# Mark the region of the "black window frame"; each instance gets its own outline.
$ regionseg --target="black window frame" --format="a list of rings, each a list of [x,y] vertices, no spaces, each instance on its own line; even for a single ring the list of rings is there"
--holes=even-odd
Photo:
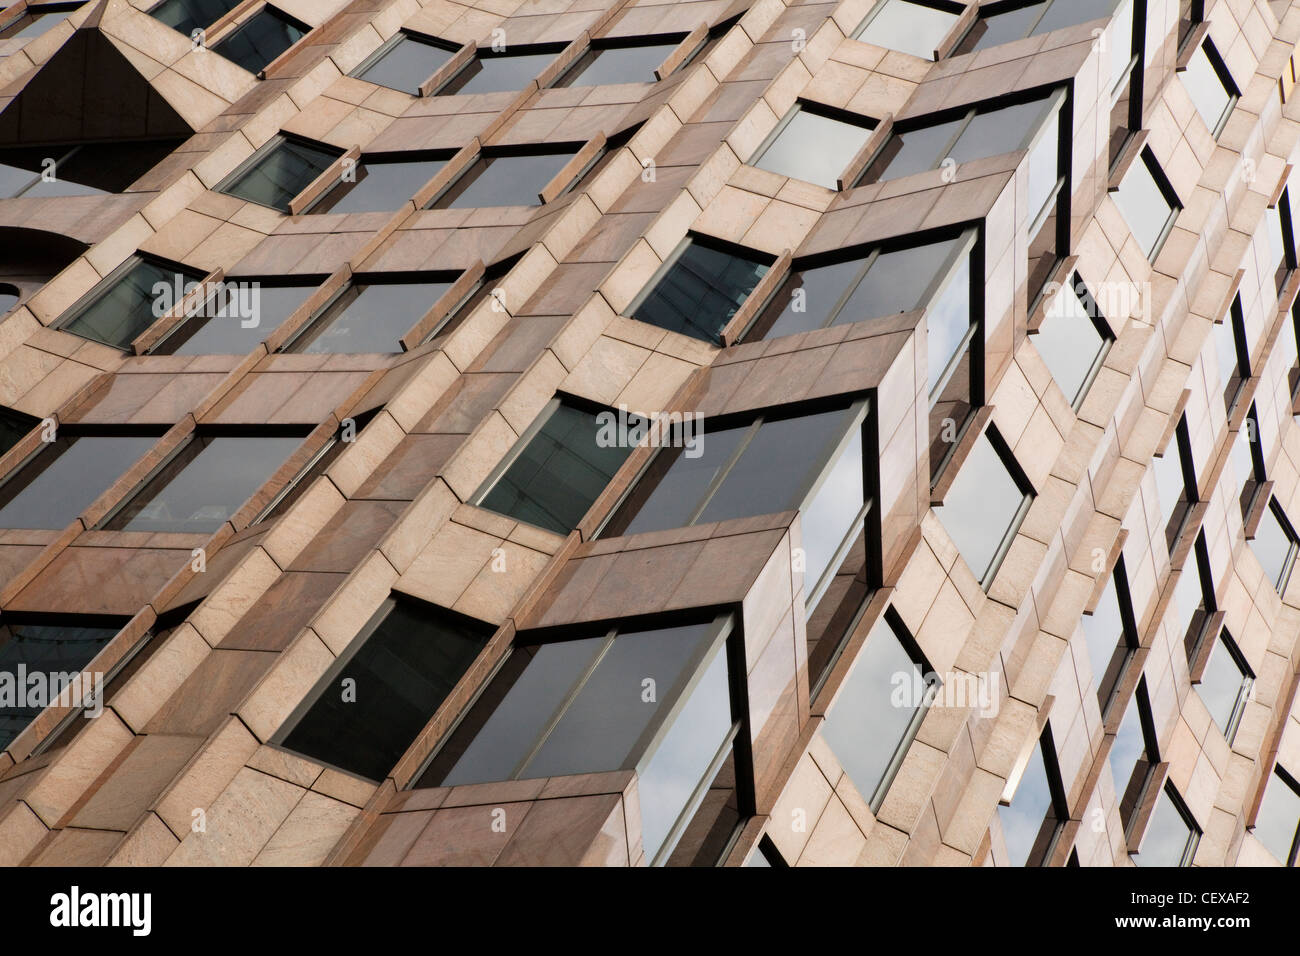
[[[137,250],[62,313],[51,327],[90,341],[95,342],[125,354],[131,354],[133,343],[166,315],[156,316],[140,328],[127,343],[120,345],[74,331],[70,327],[110,292],[140,265],[145,264],[185,277],[187,281],[182,284],[182,291],[187,294],[192,287],[201,283],[207,274],[193,267]],[[169,312],[181,303],[177,301],[172,303]]]
[[[267,2],[263,4],[231,30],[225,33],[215,42],[208,49],[235,65],[250,72],[259,79],[265,79],[265,69],[292,50],[313,31],[313,27],[271,3]],[[220,48],[246,30],[261,17],[270,17],[279,21],[286,26],[301,32],[301,36],[273,58],[260,66],[257,70],[248,70],[247,66],[222,53]]]
[[[1300,801],[1300,782],[1280,762],[1274,761],[1273,772],[1266,777],[1265,793],[1261,795],[1261,808],[1266,795],[1268,787],[1279,785],[1288,788]],[[1278,859],[1285,868],[1294,868],[1300,865],[1300,819],[1298,817],[1289,851],[1285,859]],[[1256,815],[1249,829],[1253,834],[1257,826],[1258,816]],[[1272,851],[1265,847],[1271,856]]]

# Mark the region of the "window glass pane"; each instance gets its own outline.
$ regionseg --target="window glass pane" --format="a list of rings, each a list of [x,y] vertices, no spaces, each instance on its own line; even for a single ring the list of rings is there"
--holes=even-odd
[[[904,0],[884,0],[879,10],[870,20],[857,38],[862,41],[912,54],[927,60],[933,59],[935,51],[957,19],[957,14]]]
[[[210,318],[198,317],[176,332],[174,342],[170,338],[159,351],[168,354],[188,355],[211,354],[246,354],[273,332],[318,288],[317,284],[270,286],[259,283],[256,289],[251,288],[257,280],[234,280],[227,281],[225,297],[209,299]]]
[[[730,706],[725,649],[719,648],[705,667],[701,680],[682,708],[660,745],[638,772],[638,793],[641,812],[643,843],[647,860],[653,859],[663,845],[673,824],[686,808],[692,794],[701,783],[711,763],[726,740],[733,724]]]
[[[512,779],[575,684],[607,642],[605,636],[514,649],[502,671],[491,682],[461,726],[474,732],[469,740],[461,740],[460,728],[420,780],[420,786],[450,786]]]
[[[237,64],[251,73],[258,73],[310,31],[310,27],[270,6],[266,6],[232,33],[212,47],[213,51]]]
[[[1237,486],[1242,487],[1249,481],[1255,478],[1254,467],[1249,440],[1247,434],[1247,429],[1242,427],[1230,441],[1230,460]]]
[[[450,281],[406,282],[362,284],[346,291],[292,348],[295,352],[314,353],[395,353],[401,351],[400,340],[433,306],[451,285]]]
[[[756,515],[776,513],[799,508],[816,475],[826,462],[834,442],[842,436],[847,425],[845,409],[774,421],[765,421],[700,515],[697,524]]]
[[[183,297],[202,277],[196,273],[184,272],[141,259],[134,266],[60,327],[66,331],[121,349],[127,349],[136,338],[179,301],[176,292],[178,286]]]
[[[1180,75],[1193,104],[1210,131],[1215,132],[1231,104],[1232,97],[1210,59],[1206,47],[1209,41],[1205,42],[1193,54],[1186,68]]]
[[[966,122],[964,118],[920,128],[893,132],[881,156],[871,164],[880,170],[877,180],[885,181],[937,168],[949,153],[948,146],[957,132]]]
[[[602,448],[596,414],[561,404],[480,502],[480,506],[561,534],[567,534],[576,526],[632,450],[614,443]]]
[[[824,573],[849,530],[864,501],[863,466],[860,428],[854,428],[849,443],[839,457],[830,473],[801,515],[801,545],[805,552],[804,590],[806,599]]]
[[[1212,324],[1213,335],[1221,380],[1226,385],[1239,370],[1237,349],[1231,314],[1222,322]]]
[[[355,168],[356,182],[340,182],[309,210],[313,213],[347,213],[397,210],[446,165],[447,160],[381,161],[364,159]]]
[[[438,91],[436,95],[444,95],[514,91],[519,90],[540,74],[556,56],[556,52],[494,55],[487,51],[480,50],[477,56],[448,83]]]
[[[1112,92],[1125,76],[1133,56],[1133,22],[1134,0],[1122,2],[1115,12],[1109,31],[1110,38],[1109,42],[1110,78]]]
[[[0,630],[0,673],[16,674],[21,665],[29,675],[40,673],[47,675],[47,680],[58,680],[58,690],[70,685],[69,693],[74,701],[80,702],[95,687],[69,683],[119,631],[119,626],[95,626],[16,624],[10,623],[8,640]],[[7,747],[44,708],[40,706],[1,706],[0,711],[0,749]]]
[[[107,192],[122,192],[167,157],[183,143],[183,139],[164,138],[140,141],[100,142],[0,149],[0,196],[44,197],[103,194]]]
[[[1002,11],[982,17],[972,32],[978,35],[977,42],[966,52],[971,52],[984,49],[1023,38],[1028,34],[1032,26],[1039,18],[1047,4],[1045,2],[1032,4],[1012,10]],[[963,43],[963,50],[967,49]]]
[[[14,475],[0,490],[0,528],[61,529],[78,516],[156,443],[157,436],[80,436],[59,440]]]
[[[969,256],[961,259],[943,292],[927,312],[928,390],[933,393],[944,372],[956,354],[971,326]]]
[[[285,747],[375,780],[383,780],[482,649],[492,629],[471,626],[464,621],[433,613],[410,602],[399,601],[341,671],[323,688],[309,710],[284,739]]]
[[[826,327],[839,310],[845,292],[857,279],[865,264],[864,259],[851,259],[843,262],[793,271],[756,327],[762,338],[774,338]],[[857,321],[850,317],[845,321]]]
[[[1012,802],[1009,806],[999,806],[998,811],[1010,866],[1026,866],[1044,821],[1050,812],[1054,813],[1041,742],[1033,747],[1028,763],[1016,788]]]
[[[1229,737],[1234,714],[1239,700],[1248,686],[1248,678],[1224,643],[1222,633],[1214,644],[1197,690],[1219,730]]]
[[[1131,699],[1120,725],[1108,757],[1117,797],[1122,798],[1130,780],[1138,760],[1145,755],[1145,744],[1141,722],[1141,714],[1138,694],[1135,693]]]
[[[48,12],[39,12],[41,8],[22,15],[0,33],[0,39],[30,38],[44,34],[68,18],[82,4],[73,4],[70,8],[64,9],[55,8]]]
[[[288,212],[290,201],[315,180],[338,158],[338,151],[295,140],[285,139],[231,182],[220,188],[220,192]]]
[[[1278,285],[1280,289],[1282,278],[1287,270],[1283,232],[1283,226],[1280,212],[1281,202],[1276,205],[1266,209],[1265,218],[1265,230],[1269,247],[1269,271],[1278,275]]]
[[[680,43],[683,38],[679,36],[665,42],[645,45],[590,49],[568,73],[555,85],[559,87],[578,87],[637,82],[655,82],[654,72]]]
[[[1177,433],[1169,439],[1163,454],[1152,459],[1152,463],[1162,524],[1167,524],[1171,518],[1178,501],[1185,496],[1185,479],[1180,460]]]
[[[667,271],[662,274],[649,293],[633,311],[632,318],[710,342],[716,342],[723,329],[769,268],[769,264],[690,241]]]
[[[851,294],[833,323],[839,324],[883,317],[924,307],[926,296],[950,258],[952,250],[963,241],[960,236],[949,240],[883,252]],[[948,288],[957,283],[957,301],[950,304],[957,305],[968,300],[967,287],[969,273],[964,262],[959,264]],[[969,309],[961,310],[962,316],[951,316],[937,303],[932,311],[940,325],[952,318],[958,319],[962,329],[957,338],[965,334],[965,328],[969,326]]]
[[[753,163],[759,168],[819,185],[836,190],[839,175],[862,148],[871,134],[871,129],[821,115],[800,107],[777,136]]]
[[[864,800],[870,801],[883,782],[896,753],[910,743],[907,733],[925,698],[915,699],[923,676],[886,619],[882,618],[873,628],[851,671],[827,715],[822,733]]]
[[[1288,863],[1295,841],[1297,829],[1300,825],[1300,794],[1275,770],[1268,783],[1255,822],[1254,835],[1279,862]]]
[[[641,736],[667,713],[677,696],[675,692],[687,677],[687,669],[711,630],[710,623],[619,634],[539,749],[517,775],[527,779],[617,769],[627,765]],[[722,664],[722,704],[727,705],[725,660]],[[645,680],[653,681],[654,694],[647,696]],[[712,758],[718,746],[715,740],[708,756]],[[731,724],[728,705],[724,727]],[[700,780],[698,773],[691,787]]]
[[[540,193],[574,156],[572,151],[553,153],[480,157],[435,204],[435,208],[466,208],[519,205],[532,206],[541,204]]]
[[[1047,203],[1055,194],[1058,181],[1058,154],[1059,138],[1057,133],[1058,113],[1054,112],[1049,116],[1047,124],[1048,128],[1032,148],[1028,158],[1027,170],[1028,176],[1028,202],[1031,215],[1037,216]]]
[[[1020,149],[1031,132],[1038,128],[1044,108],[1042,99],[1026,103],[977,113],[960,135],[948,154],[957,164]]]
[[[166,0],[149,11],[153,17],[189,37],[194,30],[204,28],[212,24],[238,5],[239,0]]]
[[[1271,507],[1264,512],[1254,538],[1250,543],[1251,549],[1262,566],[1266,576],[1277,590],[1283,590],[1293,561],[1295,544]]]
[[[378,59],[358,75],[360,79],[393,89],[416,94],[420,85],[427,80],[452,57],[453,53],[441,47],[418,39],[408,34],[402,34],[399,40]]]
[[[1066,284],[1046,312],[1046,316],[1037,333],[1031,339],[1066,398],[1073,405],[1078,399],[1082,390],[1106,345],[1106,341],[1089,315],[1085,304],[1074,290]]]
[[[1195,551],[1189,554],[1174,590],[1173,603],[1177,616],[1178,636],[1185,635],[1195,613],[1203,605],[1203,589],[1198,575],[1196,563],[1192,555]]]
[[[1116,0],[1052,0],[1042,18],[1033,29],[1032,35],[1040,35],[1047,32],[1073,26],[1109,16]]]
[[[1131,857],[1138,866],[1172,867],[1181,865],[1192,831],[1166,790],[1161,792],[1140,844],[1140,851]]]
[[[1173,210],[1154,178],[1144,159],[1140,158],[1132,163],[1119,188],[1113,195],[1115,201],[1142,251],[1150,258],[1154,253]]]
[[[302,437],[221,436],[195,438],[169,463],[120,511],[104,525],[106,530],[204,533],[214,532],[242,506],[303,441]]]
[[[977,441],[953,482],[942,506],[936,508],[939,518],[977,579],[983,580],[1016,518],[1025,497],[985,433]]]
[[[1081,617],[1094,685],[1101,691],[1104,677],[1123,635],[1123,621],[1115,581],[1112,574],[1093,614]]]
[[[0,405],[0,455],[4,454],[12,448],[35,427],[39,424],[40,420]]]
[[[745,426],[708,432],[700,454],[692,459],[683,452],[660,451],[661,455],[674,454],[674,458],[666,473],[661,477],[622,534],[632,534],[686,526],[707,492],[722,470],[730,461],[740,441],[748,435],[751,426]]]

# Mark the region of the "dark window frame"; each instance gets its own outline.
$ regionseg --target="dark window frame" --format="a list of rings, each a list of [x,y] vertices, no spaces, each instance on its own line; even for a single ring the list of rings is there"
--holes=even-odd
[[[126,354],[130,354],[132,342],[155,325],[163,316],[155,317],[138,331],[131,341],[121,346],[72,331],[69,327],[105,297],[133,271],[141,264],[147,264],[186,277],[188,281],[182,285],[184,291],[188,292],[190,280],[195,285],[199,285],[208,274],[193,267],[138,250],[131,254],[118,266],[96,284],[61,314],[51,327],[100,344]],[[173,302],[172,309],[181,303]]]

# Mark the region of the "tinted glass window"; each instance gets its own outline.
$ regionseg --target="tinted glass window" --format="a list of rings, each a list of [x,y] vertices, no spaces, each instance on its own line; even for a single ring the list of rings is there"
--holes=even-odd
[[[427,80],[452,57],[453,52],[407,34],[401,34],[398,40],[377,60],[356,75],[360,78],[378,85],[414,94],[418,92],[419,86]]]
[[[1090,298],[1081,298],[1074,289],[1064,287],[1046,312],[1046,316],[1037,333],[1031,338],[1056,382],[1072,405],[1077,404],[1089,379],[1108,343],[1089,313],[1093,303]]]
[[[45,33],[63,21],[82,4],[75,3],[64,6],[51,5],[46,8],[39,8],[21,16],[0,32],[0,39],[31,38]],[[40,12],[45,9],[51,12]]]
[[[258,73],[310,31],[310,27],[271,6],[266,6],[232,33],[212,47],[213,51],[237,64],[252,73]]]
[[[1050,812],[1055,814],[1041,742],[1032,749],[1028,763],[1016,788],[1012,802],[1009,806],[999,806],[998,811],[1010,866],[1024,866],[1030,862],[1030,856],[1043,824]]]
[[[836,756],[863,798],[871,803],[885,780],[896,753],[910,744],[915,718],[926,702],[924,695],[918,698],[917,690],[923,688],[922,671],[904,647],[887,619],[882,618],[875,626],[829,712],[822,731]]]
[[[401,351],[400,339],[418,323],[451,285],[450,281],[359,284],[350,287],[339,297],[292,347],[292,351],[310,353],[388,353]]]
[[[239,0],[166,0],[149,11],[152,16],[169,26],[188,36],[198,29],[205,28],[215,22],[238,5]]]
[[[1103,688],[1104,680],[1118,646],[1124,635],[1124,626],[1116,583],[1112,574],[1092,615],[1083,615],[1082,622],[1093,681],[1099,691]]]
[[[481,506],[561,534],[568,534],[586,513],[630,452],[632,448],[602,441],[597,415],[562,403],[526,445],[480,502]]]
[[[16,287],[8,284],[0,284],[0,315],[3,315],[12,310],[21,298],[21,294]]]
[[[1133,855],[1134,862],[1140,866],[1174,867],[1182,865],[1194,832],[1167,790],[1162,790],[1141,841],[1139,852]]]
[[[1022,505],[1026,498],[987,434],[978,439],[953,482],[942,506],[936,508],[937,515],[977,579],[984,580],[989,573],[1005,539],[1015,529]]]
[[[0,405],[0,457],[12,448],[38,424],[40,420]]]
[[[139,261],[59,327],[67,331],[121,349],[127,349],[136,338],[178,302],[176,292],[179,286],[182,297],[203,277],[195,272],[184,272],[145,260]]]
[[[1127,786],[1139,759],[1144,757],[1146,749],[1141,720],[1139,694],[1135,693],[1132,697],[1119,727],[1108,758],[1117,795],[1122,796]]]
[[[834,119],[800,107],[772,141],[752,163],[759,168],[837,190],[838,177],[865,144],[872,132],[869,128]]]
[[[990,14],[978,19],[966,42],[960,46],[964,53],[983,49],[1024,38],[1039,19],[1047,3],[1031,3],[1030,5]]]
[[[524,206],[541,204],[540,193],[574,156],[572,151],[554,153],[480,157],[434,205],[438,208],[458,208],[520,205]]]
[[[285,747],[375,780],[384,779],[468,668],[491,635],[491,628],[431,611],[408,601],[398,601],[349,662],[320,688],[314,703],[284,739]]]
[[[944,289],[927,313],[928,386],[929,394],[933,396],[943,376],[960,350],[971,325],[969,257],[962,257]]]
[[[633,309],[630,317],[656,326],[711,342],[717,341],[723,329],[769,268],[769,264],[752,257],[724,251],[692,241],[657,279],[649,291]]]
[[[62,529],[78,516],[156,443],[157,438],[149,436],[76,436],[57,440],[0,487],[0,528]]]
[[[871,174],[864,178],[870,180],[888,180],[918,173],[936,168],[948,154],[953,138],[967,121],[963,118],[922,127],[893,131],[881,154],[871,164]]]
[[[875,45],[898,50],[929,60],[934,58],[935,51],[957,20],[956,13],[905,0],[884,0],[857,35],[858,39]]]
[[[224,290],[209,300],[205,313],[190,320],[165,341],[158,351],[165,354],[193,355],[206,354],[246,354],[278,328],[318,287],[317,283],[296,285],[267,285],[255,280],[230,279],[226,281]]]
[[[684,37],[677,35],[658,43],[647,45],[608,47],[589,50],[555,85],[559,87],[579,87],[632,82],[651,82],[655,80],[654,72],[680,43]]]
[[[1140,248],[1150,258],[1154,257],[1167,225],[1175,211],[1157,183],[1144,152],[1140,160],[1134,161],[1113,197]]]
[[[302,437],[199,436],[193,439],[169,462],[116,514],[103,526],[106,530],[198,533],[211,533],[234,515],[302,443]]]
[[[1212,133],[1217,132],[1222,121],[1230,109],[1233,101],[1233,95],[1226,87],[1216,62],[1218,53],[1211,53],[1212,45],[1207,39],[1192,56],[1185,70],[1179,75],[1196,109]]]
[[[1038,129],[1044,113],[1044,101],[1037,100],[1030,102],[977,113],[958,137],[947,155],[958,163],[962,163],[1022,148],[1030,134]]]
[[[290,201],[322,174],[341,155],[337,150],[291,139],[281,139],[273,148],[245,170],[237,174],[228,182],[217,187],[218,191],[247,200],[288,212]]]
[[[1250,685],[1250,678],[1243,670],[1225,641],[1225,637],[1221,632],[1212,649],[1197,690],[1216,724],[1226,737],[1231,739],[1238,717],[1238,706],[1242,703]]]
[[[1296,543],[1293,534],[1285,525],[1274,510],[1275,505],[1269,507],[1262,516],[1254,538],[1250,543],[1253,552],[1261,564],[1267,577],[1279,593],[1284,592],[1295,557]]]
[[[48,197],[99,194],[124,191],[143,175],[172,153],[184,141],[179,139],[160,139],[134,142],[92,143],[0,149],[0,196]]]
[[[95,685],[71,681],[119,631],[121,626],[79,626],[71,624],[43,625],[10,623],[6,629],[0,629],[0,673],[16,674],[21,666],[29,676],[38,673],[44,674],[49,682],[56,682],[59,691],[68,686],[71,699],[79,704]],[[0,706],[0,749],[7,747],[44,708],[40,706]],[[24,702],[34,704],[24,694]]]
[[[354,182],[340,182],[309,210],[313,213],[346,213],[396,210],[411,199],[417,191],[436,175],[446,164],[446,159],[432,159],[409,161],[369,160],[364,159],[356,165]]]
[[[477,56],[448,83],[437,91],[437,95],[484,93],[520,90],[544,70],[556,56],[556,52],[494,54],[486,50],[480,50]]]
[[[1297,832],[1300,827],[1300,788],[1295,787],[1294,778],[1286,778],[1279,767],[1270,778],[1255,821],[1254,835],[1276,859],[1285,864],[1294,865]]]

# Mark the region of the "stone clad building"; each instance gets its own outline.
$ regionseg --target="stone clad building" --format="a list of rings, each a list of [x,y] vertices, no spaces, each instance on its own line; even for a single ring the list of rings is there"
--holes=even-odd
[[[1300,463],[1298,317],[1300,6],[1277,0],[845,0],[825,3],[776,0],[19,0],[0,12],[0,764],[0,863],[8,865],[1294,865],[1300,824]]]

